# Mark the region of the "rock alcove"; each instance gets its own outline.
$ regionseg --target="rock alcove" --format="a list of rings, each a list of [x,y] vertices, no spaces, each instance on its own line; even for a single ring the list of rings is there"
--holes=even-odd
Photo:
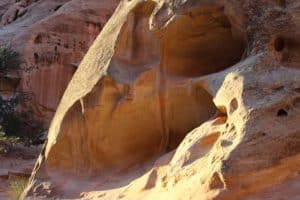
[[[202,86],[198,84],[191,84],[190,80],[215,73],[226,69],[239,62],[245,50],[244,39],[236,26],[233,25],[224,13],[224,7],[197,7],[180,14],[164,29],[159,32],[151,31],[149,27],[149,19],[155,6],[153,2],[148,1],[140,4],[129,13],[126,22],[122,27],[116,42],[116,49],[109,65],[107,75],[93,87],[92,91],[72,106],[64,118],[59,133],[57,142],[50,152],[47,166],[50,171],[58,169],[70,173],[85,173],[92,175],[124,168],[149,160],[175,149],[189,132],[206,121],[218,115],[218,110],[214,104],[211,94]],[[70,155],[75,153],[76,159]]]

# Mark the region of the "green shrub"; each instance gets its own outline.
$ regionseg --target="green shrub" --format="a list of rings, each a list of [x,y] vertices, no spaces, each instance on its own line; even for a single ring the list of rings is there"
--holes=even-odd
[[[0,69],[3,73],[3,71],[16,70],[20,69],[21,61],[20,55],[15,51],[8,45],[1,45],[0,48]]]
[[[15,148],[17,144],[21,142],[20,138],[18,137],[12,136],[8,136],[3,132],[1,130],[0,135],[0,155],[5,155]]]
[[[40,144],[43,142],[41,138],[44,135],[42,134],[44,130],[41,122],[37,121],[30,120],[32,113],[28,111],[19,112],[15,109],[22,100],[17,96],[11,99],[5,100],[0,97],[0,124],[1,128],[0,131],[4,132],[7,138],[20,138],[18,139],[26,145],[24,146],[29,146],[35,144]]]
[[[20,142],[20,138],[19,137],[11,136],[7,136],[4,132],[0,132],[0,141],[3,142],[13,145],[13,146],[19,143]]]
[[[6,133],[7,135],[16,136],[17,136],[22,133],[18,132],[21,130],[21,123],[20,119],[16,116],[16,112],[15,109],[18,103],[18,102],[17,98],[13,98],[8,100],[5,100],[0,97],[0,123],[2,131]]]

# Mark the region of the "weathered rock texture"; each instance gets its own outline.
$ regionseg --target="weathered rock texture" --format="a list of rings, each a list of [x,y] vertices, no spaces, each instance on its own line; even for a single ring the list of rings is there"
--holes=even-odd
[[[152,1],[132,0],[122,1],[109,21],[87,53],[66,89],[51,125],[46,145],[37,162],[31,178],[31,182],[25,193],[28,198],[36,196],[67,198],[102,199],[295,199],[299,199],[300,169],[300,54],[300,3],[296,1],[262,0],[197,0]]]
[[[23,96],[25,101],[22,109],[30,111],[35,119],[42,120],[47,127],[53,116],[62,95],[82,58],[113,12],[119,1],[117,0],[91,0],[87,1],[83,0],[22,0],[18,1],[12,0],[1,0],[0,5],[0,41],[6,44],[8,43],[22,55],[23,60],[23,64],[22,68],[19,72],[20,83],[14,91]]]

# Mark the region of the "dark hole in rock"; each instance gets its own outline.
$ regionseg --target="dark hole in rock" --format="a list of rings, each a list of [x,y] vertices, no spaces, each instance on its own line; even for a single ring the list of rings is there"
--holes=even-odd
[[[42,43],[42,34],[40,33],[35,37],[34,42],[36,44]]]
[[[221,143],[220,143],[222,147],[226,147],[232,145],[232,141],[226,140],[222,140]]]
[[[34,59],[35,63],[38,63],[39,57],[40,56],[36,53],[34,53]]]
[[[279,111],[278,109],[277,116],[280,117],[284,117],[288,116],[288,112],[286,110],[282,109],[280,109]]]
[[[19,10],[20,9],[16,10],[15,14],[12,21],[14,21],[18,18]]]
[[[63,6],[61,5],[57,5],[54,9],[54,11],[56,11]]]
[[[230,113],[233,113],[238,107],[238,102],[236,98],[232,99],[232,100],[230,104]]]
[[[277,52],[278,52],[282,51],[285,47],[285,43],[284,39],[283,39],[280,37],[279,37],[275,39],[274,43],[274,47]]]

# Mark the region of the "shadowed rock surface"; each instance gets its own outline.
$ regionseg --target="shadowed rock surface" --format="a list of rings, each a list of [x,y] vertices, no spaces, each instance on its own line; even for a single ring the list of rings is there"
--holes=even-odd
[[[41,120],[47,129],[63,93],[76,70],[76,66],[81,60],[96,37],[112,14],[119,1],[117,0],[91,0],[87,1],[81,0],[22,0],[18,1],[12,0],[2,0],[0,3],[0,39],[1,43],[10,45],[22,55],[22,69],[17,73],[21,81],[15,90],[25,98],[20,109],[31,112],[34,120]]]
[[[38,159],[29,184],[23,196],[29,199],[34,198],[134,199],[299,199],[300,169],[300,70],[299,44],[300,26],[300,3],[295,1],[261,0],[198,0],[176,0],[153,1],[132,0],[121,2],[83,59],[64,93],[51,124],[47,141],[44,149]]]

